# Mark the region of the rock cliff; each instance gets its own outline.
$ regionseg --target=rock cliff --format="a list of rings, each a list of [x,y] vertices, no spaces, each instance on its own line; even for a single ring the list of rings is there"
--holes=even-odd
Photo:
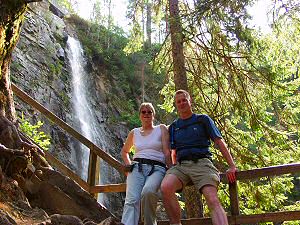
[[[14,83],[41,104],[51,111],[60,118],[80,132],[83,132],[77,122],[78,118],[74,114],[70,66],[67,50],[67,42],[68,36],[76,38],[76,32],[73,26],[69,24],[60,16],[53,14],[50,10],[52,7],[46,2],[34,3],[30,5],[18,44],[13,54],[13,59],[11,69],[11,76]],[[111,100],[111,89],[117,90],[120,100],[126,97],[120,88],[118,88],[115,80],[107,77],[106,71],[100,70],[101,66],[98,62],[88,61],[86,63],[87,76],[85,80],[88,101],[91,107],[91,112],[94,118],[93,129],[96,144],[101,148],[119,160],[121,160],[119,153],[123,142],[128,132],[126,124],[111,123],[111,118],[119,117],[120,113],[117,106]],[[17,98],[15,98],[16,109],[19,115],[23,114],[27,117],[34,123],[40,120],[44,122],[43,128],[46,133],[51,135],[51,147],[49,151],[71,169],[79,175],[82,175],[82,161],[87,160],[81,157],[80,143],[54,124],[46,119],[43,115]],[[113,194],[101,194],[101,203],[117,216],[121,215],[124,196],[121,192]],[[111,167],[104,162],[101,162],[101,183],[117,183],[124,182],[124,177]]]

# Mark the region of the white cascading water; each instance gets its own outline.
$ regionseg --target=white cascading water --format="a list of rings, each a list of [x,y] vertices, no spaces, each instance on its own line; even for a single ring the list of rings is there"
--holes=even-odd
[[[77,130],[88,139],[104,150],[107,149],[111,149],[117,147],[114,139],[111,138],[111,134],[105,122],[105,108],[98,105],[96,109],[91,102],[95,103],[95,99],[90,99],[95,97],[96,93],[91,89],[90,85],[93,85],[93,81],[89,80],[90,76],[85,69],[86,62],[84,57],[83,50],[79,41],[69,36],[67,43],[67,53],[70,65],[72,76],[72,99],[74,114],[72,121],[72,126],[76,127]],[[76,143],[69,146],[72,148],[71,159],[73,165],[77,168],[77,172],[80,173],[81,178],[87,182],[89,157],[89,149],[83,144]],[[120,176],[114,173],[112,167],[100,160],[100,178],[99,183],[103,184],[115,182],[119,182]],[[112,207],[108,196],[102,193],[103,194],[98,194],[98,201],[108,207]],[[91,96],[87,97],[89,93]]]
[[[68,56],[70,64],[72,75],[72,100],[74,113],[77,119],[77,125],[81,130],[81,134],[94,143],[94,139],[91,125],[93,124],[93,114],[92,114],[89,102],[87,101],[86,90],[86,84],[87,74],[84,68],[85,63],[83,55],[83,50],[79,41],[69,36],[67,41],[68,51]],[[75,161],[80,164],[78,168],[81,168],[81,175],[82,179],[87,180],[88,169],[89,153],[89,149],[85,145],[81,144],[81,152],[76,152]]]

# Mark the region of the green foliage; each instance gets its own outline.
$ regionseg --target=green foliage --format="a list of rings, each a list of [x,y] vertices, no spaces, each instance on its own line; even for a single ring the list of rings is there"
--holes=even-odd
[[[169,83],[164,86],[160,93],[164,98],[163,104],[159,105],[160,107],[168,113],[172,113],[175,109],[173,95],[174,92],[175,94],[175,86],[174,82],[170,81]]]
[[[129,129],[132,129],[136,127],[140,127],[141,126],[141,122],[140,121],[138,112],[137,112],[133,114],[128,114],[126,113],[122,115],[121,114],[120,120],[123,121],[127,121],[127,122]]]
[[[130,154],[130,158],[133,158],[134,154],[135,154],[136,150],[134,146],[132,146],[129,153]]]
[[[272,34],[263,36],[247,28],[244,20],[248,18],[245,7],[248,1],[229,1],[218,4],[214,1],[204,2],[197,1],[199,5],[194,8],[181,6],[186,14],[183,20],[185,47],[186,64],[189,87],[193,100],[194,112],[208,114],[215,120],[234,157],[239,170],[246,170],[296,162],[300,160],[299,141],[300,109],[299,48],[299,20],[294,20],[281,18]],[[249,214],[270,211],[277,211],[295,203],[296,197],[292,201],[289,196],[295,191],[294,181],[293,177],[283,176],[277,178],[266,178],[249,183],[239,183],[239,194],[241,213]],[[164,103],[160,105],[168,113],[175,111],[172,97],[175,90],[171,65],[170,39],[163,46],[154,63],[154,67],[159,70],[163,69],[168,72],[168,81],[161,92],[164,98]],[[227,166],[220,152],[213,149],[215,159],[220,170],[224,173]],[[221,185],[220,190],[220,197],[223,204],[229,209],[228,187]]]
[[[47,11],[44,16],[44,17],[48,24],[51,24],[53,19],[53,14],[49,11]]]
[[[131,38],[127,45],[125,46],[124,51],[127,54],[129,54],[143,50],[143,34],[141,32],[141,28],[139,24],[135,24],[132,30],[131,31],[131,36],[135,38]]]
[[[109,29],[108,29],[101,25],[87,21],[83,19],[76,15],[73,15],[66,19],[70,22],[76,24],[77,33],[87,55],[92,58],[97,57],[106,65],[104,66],[110,66],[109,61],[110,63],[111,58],[115,57],[114,60],[118,60],[118,57],[122,57],[124,61],[126,57],[122,50],[126,45],[128,40],[125,37],[125,33],[121,28],[113,26]],[[118,53],[118,55],[114,56],[115,53]]]
[[[100,66],[110,74],[110,79],[114,79],[117,78],[118,82],[121,86],[122,90],[127,94],[132,94],[132,92],[137,92],[140,83],[136,81],[135,73],[135,69],[136,64],[134,56],[126,56],[123,50],[127,43],[127,40],[124,36],[124,32],[120,28],[116,27],[112,27],[111,30],[106,29],[105,27],[97,24],[86,21],[76,16],[72,16],[68,20],[76,24],[77,32],[85,52],[89,58]],[[127,84],[134,84],[131,87]]]
[[[63,65],[59,62],[56,64],[51,64],[49,65],[49,69],[51,73],[52,77],[54,75],[58,75],[60,74],[63,67]]]
[[[70,105],[70,99],[68,95],[64,92],[62,92],[58,93],[58,94],[63,102],[63,105],[66,106]]]
[[[56,0],[56,2],[58,5],[59,6],[64,9],[70,12],[74,12],[74,9],[73,8],[70,0]]]
[[[42,131],[40,131],[41,126],[42,128],[43,122],[39,121],[35,124],[31,124],[28,119],[25,118],[23,114],[22,115],[19,119],[20,121],[20,128],[22,132],[23,132],[31,138],[32,138],[34,142],[40,145],[43,149],[48,150],[50,145],[50,136],[46,134]]]

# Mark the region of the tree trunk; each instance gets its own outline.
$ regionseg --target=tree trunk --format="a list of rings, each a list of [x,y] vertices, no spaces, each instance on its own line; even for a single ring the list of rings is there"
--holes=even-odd
[[[12,52],[16,45],[20,35],[21,27],[27,7],[27,2],[33,2],[33,0],[7,0],[3,2],[0,0],[1,7],[0,16],[0,156],[0,166],[7,169],[10,168],[10,173],[8,170],[9,175],[14,175],[18,176],[19,173],[24,167],[27,162],[26,155],[33,146],[22,140],[14,123],[16,119],[13,96],[10,84],[10,67]],[[15,165],[14,162],[18,162]]]
[[[181,89],[188,90],[187,78],[186,73],[185,64],[185,60],[183,50],[183,41],[182,26],[179,13],[179,9],[178,0],[169,0],[169,8],[170,16],[169,20],[171,39],[172,48],[173,64],[174,80],[175,84],[175,88],[176,90]]]
[[[145,100],[145,73],[144,75],[145,69],[145,63],[144,61],[141,65],[141,84],[142,88],[141,86],[142,92],[142,102],[146,101]]]
[[[111,48],[110,47],[111,41],[111,35],[110,33],[112,29],[112,4],[111,0],[108,0],[107,5],[108,3],[108,26],[107,30],[108,28],[107,37],[107,49]]]
[[[13,101],[12,92],[10,86],[10,69],[11,57],[12,51],[16,45],[20,34],[20,30],[24,16],[27,6],[24,0],[8,0],[1,2],[0,25],[0,111],[2,116],[6,116],[10,121],[15,121],[15,110]]]
[[[176,90],[183,89],[188,91],[188,86],[185,65],[185,59],[183,51],[183,41],[182,26],[179,13],[179,9],[178,0],[169,0],[169,6],[170,16],[169,21],[171,40],[172,47],[173,67],[175,87]],[[186,204],[185,206],[186,208],[188,218],[197,217],[203,217],[203,208],[202,203],[199,192],[193,185],[189,187],[185,188],[183,192]]]
[[[146,12],[147,16],[146,19],[146,31],[147,35],[146,46],[145,45],[146,49],[147,49],[151,47],[152,39],[151,40],[152,29],[151,24],[152,26],[152,2],[149,0],[146,4]]]
[[[183,191],[183,193],[185,200],[185,206],[188,218],[200,218],[204,216],[203,213],[203,205],[201,195],[199,191],[197,190],[196,189],[194,185],[192,186],[186,186]]]

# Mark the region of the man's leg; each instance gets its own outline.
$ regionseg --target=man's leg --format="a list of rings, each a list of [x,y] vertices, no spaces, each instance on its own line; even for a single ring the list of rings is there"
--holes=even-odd
[[[202,193],[205,198],[209,209],[211,214],[213,224],[216,225],[228,225],[228,222],[226,214],[219,200],[217,193],[217,189],[215,186],[209,185],[205,185],[201,190]]]
[[[167,174],[163,180],[161,186],[162,195],[163,199],[164,206],[165,208],[170,221],[170,224],[180,224],[181,215],[181,211],[179,203],[176,196],[176,191],[182,189],[182,184],[180,180],[178,179],[176,175],[171,174]]]

